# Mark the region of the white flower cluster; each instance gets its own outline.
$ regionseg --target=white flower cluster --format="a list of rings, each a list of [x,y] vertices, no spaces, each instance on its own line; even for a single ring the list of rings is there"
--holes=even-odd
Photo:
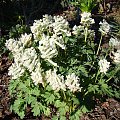
[[[15,62],[16,63],[14,63],[10,66],[8,70],[9,70],[8,75],[12,76],[12,79],[16,79],[23,75],[23,74],[25,71],[25,70],[20,64]]]
[[[90,29],[86,32],[88,32],[88,37],[90,38],[94,38],[95,36],[95,31]]]
[[[87,12],[83,12],[81,15],[81,22],[80,23],[85,26],[89,27],[90,25],[96,23],[93,21],[95,20],[91,18],[91,13]]]
[[[8,49],[12,52],[14,59],[14,63],[10,66],[8,74],[9,75],[13,76],[12,77],[12,79],[16,79],[21,76],[22,76],[25,70],[22,64],[24,63],[20,62],[21,60],[22,55],[24,47],[23,42],[22,44],[22,39],[23,37],[22,38],[18,40],[12,39],[7,40],[5,44]],[[23,36],[25,35],[21,35]]]
[[[119,42],[117,38],[112,38],[114,37],[110,38],[109,45],[112,47],[120,46],[120,40]]]
[[[43,19],[37,20],[33,23],[33,26],[31,26],[31,30],[34,36],[34,39],[37,41],[39,41],[39,45],[38,49],[40,50],[41,56],[44,59],[48,61],[55,66],[57,66],[57,64],[52,61],[52,58],[58,54],[57,50],[57,46],[58,46],[63,49],[65,49],[64,41],[63,38],[62,34],[64,34],[68,36],[70,36],[71,35],[69,29],[69,25],[67,21],[61,16],[56,16],[52,17],[52,16],[45,15],[44,17],[43,15]]]
[[[52,16],[45,15],[44,14],[43,19],[37,20],[34,21],[33,26],[31,26],[31,30],[34,36],[34,39],[37,40],[41,39],[41,35],[46,31],[49,29],[49,25],[53,22]]]
[[[111,37],[109,42],[109,46],[111,46],[113,48],[119,49],[120,47],[120,40],[117,39],[119,38],[115,38]]]
[[[31,41],[32,37],[32,34],[28,34],[28,36],[25,32],[25,34],[22,34],[20,38],[18,39],[20,40],[11,39],[7,40],[5,44],[8,49],[13,53],[18,53],[23,50],[23,49],[25,45],[29,45]]]
[[[23,45],[24,46],[29,45],[31,43],[32,35],[32,34],[27,35],[25,32],[24,36],[22,33],[20,40]]]
[[[57,47],[58,46],[62,48],[63,49],[65,49],[65,45],[64,45],[62,36],[57,36],[55,35],[51,36],[47,36],[44,34],[43,33],[42,38],[39,42],[39,46],[38,49],[39,49],[41,53],[41,57],[46,60],[47,60],[52,64],[55,66],[56,66],[58,65],[51,60],[51,59],[58,54]]]
[[[41,57],[45,59],[50,59],[54,57],[56,54],[57,56],[57,52],[54,40],[54,37],[53,39],[49,36],[47,36],[43,34],[42,38],[39,42],[39,46],[38,49],[39,49],[41,53]]]
[[[55,34],[56,35],[61,35],[63,33],[67,35],[68,36],[70,36],[71,35],[69,31],[69,25],[67,21],[68,20],[66,20],[61,16],[57,15],[59,16],[55,16],[53,17],[49,15],[45,15],[44,14],[43,19],[37,20],[34,21],[33,26],[31,26],[31,30],[33,34],[35,39],[40,40],[43,33],[47,32],[46,34],[51,36],[51,35]]]
[[[91,18],[91,13],[87,12],[83,12],[81,15],[81,23],[80,21],[81,25],[77,26],[75,25],[72,30],[72,33],[75,35],[80,35],[84,36],[86,34],[84,32],[86,31],[88,36],[90,37],[90,38],[95,36],[95,32],[92,30],[87,28],[91,26],[89,25],[96,23],[93,21],[95,20]]]
[[[35,85],[38,85],[36,84],[41,83],[44,87],[44,84],[42,74],[41,64],[39,63],[38,63],[35,68],[35,70],[31,72],[31,77]]]
[[[73,73],[66,76],[66,80],[64,80],[64,76],[58,74],[57,76],[57,74],[55,68],[54,71],[49,70],[49,71],[46,72],[46,76],[47,84],[48,82],[50,86],[51,84],[52,89],[58,91],[61,89],[65,91],[67,90],[65,89],[68,89],[72,92],[81,91],[81,88],[79,82],[79,78]]]
[[[73,72],[71,75],[70,73],[67,77],[66,75],[67,78],[65,82],[65,86],[66,85],[68,89],[71,89],[69,90],[73,92],[77,91],[81,91],[81,88],[79,83],[79,79]]]
[[[65,91],[66,89],[66,87],[64,83],[64,76],[59,75],[59,73],[57,76],[56,69],[53,70],[55,71],[51,71],[51,68],[50,70],[46,72],[46,79],[47,81],[45,82],[49,83],[49,84],[52,88],[54,90],[59,91],[61,89]]]
[[[106,35],[110,30],[110,26],[106,21],[104,18],[102,23],[101,21],[99,24],[100,26],[99,31],[104,35]]]
[[[11,39],[7,40],[6,43],[6,47],[12,52],[14,59],[14,64],[13,62],[9,69],[8,75],[11,75],[12,77],[12,79],[16,79],[23,75],[26,69],[31,73],[31,77],[36,86],[39,83],[43,83],[42,81],[41,70],[40,63],[37,56],[36,49],[35,51],[34,47],[27,47],[29,44],[31,40],[32,36],[31,34],[28,35],[26,34],[22,35],[21,36],[19,39],[20,40]]]
[[[81,25],[77,26],[75,25],[72,30],[74,30],[71,32],[75,35],[78,35],[82,33],[83,33],[84,29],[84,26]]]
[[[115,52],[112,52],[114,57],[113,56],[113,61],[118,64],[120,63],[120,49]]]
[[[71,36],[71,33],[69,31],[69,24],[63,17],[58,15],[59,16],[55,16],[53,17],[54,21],[53,19],[54,22],[50,25],[50,28],[53,28],[53,33],[57,35],[61,35],[63,33],[67,35],[67,36]]]
[[[23,50],[23,47],[21,41],[19,41],[12,39],[10,39],[6,41],[5,46],[14,54],[18,53]]]
[[[34,48],[32,47],[28,48],[26,48],[22,54],[21,57],[20,61],[23,65],[23,66],[29,70],[31,72],[32,72],[38,63],[39,62],[37,58],[37,54]]]
[[[100,72],[102,72],[106,74],[106,73],[110,66],[110,62],[109,62],[105,59],[101,59],[98,64],[99,64],[100,70]]]
[[[111,47],[116,49],[116,51],[114,51],[110,52],[114,55],[112,56],[110,56],[116,64],[119,64],[120,62],[120,51],[119,47],[120,45],[120,41],[116,38],[112,38],[114,37],[110,38],[109,44]]]

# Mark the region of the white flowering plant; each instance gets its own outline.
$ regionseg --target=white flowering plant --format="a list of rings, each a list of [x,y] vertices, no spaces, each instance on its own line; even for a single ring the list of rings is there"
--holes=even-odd
[[[101,45],[102,41],[102,37],[109,32],[109,27],[100,27],[99,31],[101,32],[100,44],[98,46],[94,41],[95,35],[94,31],[90,29],[92,24],[94,24],[94,19],[92,19],[90,13],[85,12],[81,14],[82,18],[79,26],[75,26],[72,28],[69,27],[69,22],[61,16],[56,16],[44,15],[42,19],[34,21],[33,26],[30,27],[32,33],[26,34],[28,33],[22,34],[18,39],[11,38],[6,41],[6,46],[11,52],[13,56],[14,61],[10,67],[8,73],[11,77],[9,87],[9,91],[12,98],[11,109],[12,110],[19,115],[22,120],[25,117],[27,110],[28,105],[30,108],[30,112],[32,112],[34,116],[39,116],[43,114],[48,117],[50,117],[54,120],[66,120],[68,116],[70,120],[79,120],[80,116],[84,113],[90,111],[92,107],[89,107],[92,105],[93,97],[95,98],[106,95],[111,96],[119,97],[117,90],[113,92],[112,86],[108,83],[115,78],[118,73],[120,69],[120,60],[118,56],[119,52],[114,53],[114,61],[109,54],[112,49],[102,49]],[[56,109],[55,113],[51,111],[51,107]],[[104,19],[106,26],[109,25]],[[102,22],[99,24],[102,26]]]

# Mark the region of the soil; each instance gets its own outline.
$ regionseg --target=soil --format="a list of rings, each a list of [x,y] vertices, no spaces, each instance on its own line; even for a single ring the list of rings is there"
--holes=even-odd
[[[107,101],[102,103],[98,105],[97,104],[93,111],[82,116],[81,120],[120,120],[120,102],[119,102],[116,100],[112,98],[110,98],[106,100]]]

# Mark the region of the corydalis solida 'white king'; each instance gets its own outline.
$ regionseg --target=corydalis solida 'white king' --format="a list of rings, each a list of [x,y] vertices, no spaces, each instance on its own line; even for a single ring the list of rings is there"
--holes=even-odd
[[[110,26],[106,21],[105,19],[102,20],[104,21],[99,23],[100,27],[99,30],[102,34],[102,35],[106,35],[110,30]]]
[[[46,71],[46,82],[49,83],[49,84],[52,88],[53,90],[58,91],[61,89],[65,91],[66,89],[66,87],[64,83],[64,77],[61,75],[56,73],[57,71],[55,68],[53,72],[50,68],[50,70]]]
[[[73,73],[66,76],[66,78],[67,78],[65,82],[65,86],[66,85],[68,89],[71,89],[69,90],[73,92],[77,91],[81,91],[80,85],[79,82],[80,81],[79,78],[74,74],[76,73]]]
[[[100,72],[105,73],[105,75],[110,66],[110,62],[109,62],[105,59],[101,59],[98,64],[99,64],[100,70]]]
[[[90,25],[96,23],[93,21],[95,20],[91,18],[91,13],[87,12],[83,12],[81,15],[81,22],[80,23],[85,26],[89,27]]]

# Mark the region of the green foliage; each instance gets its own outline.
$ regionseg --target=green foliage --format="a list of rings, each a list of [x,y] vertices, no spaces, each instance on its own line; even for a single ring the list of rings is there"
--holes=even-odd
[[[11,28],[9,33],[9,37],[12,38],[17,38],[21,36],[21,34],[29,33],[30,31],[29,27],[25,26],[27,25],[22,25],[18,24],[16,26]]]
[[[41,113],[43,113],[47,116],[50,115],[50,109],[46,106],[44,105],[47,104],[48,100],[45,104],[43,100],[45,96],[43,98],[42,95],[43,97],[42,89],[39,88],[39,86],[35,86],[34,83],[33,85],[31,79],[29,78],[27,72],[26,75],[25,75],[19,79],[15,80],[11,80],[9,88],[10,95],[12,96],[13,104],[11,108],[16,113],[19,115],[22,120],[24,118],[27,105],[31,105],[32,111],[34,116],[40,116]],[[14,98],[17,98],[15,101]],[[17,90],[17,94],[16,96],[16,92]]]
[[[91,12],[96,5],[97,1],[98,0],[70,0],[70,3],[74,5],[79,7],[82,12]]]
[[[42,95],[45,97],[45,102],[46,100],[47,104],[51,104],[54,103],[55,97],[52,93],[52,96],[51,93],[47,92],[44,93],[46,94]]]
[[[114,35],[112,36],[117,36],[119,39],[120,35],[120,24],[114,21],[115,22],[110,22],[111,28],[111,33]]]
[[[25,115],[25,107],[26,107],[24,103],[24,99],[20,98],[19,98],[14,101],[14,105],[10,107],[12,108],[11,109],[15,111],[15,113],[16,113],[21,117],[19,118],[23,119]]]
[[[66,98],[66,100],[64,101],[62,101],[63,97],[64,96],[60,96],[60,93],[56,92],[53,91],[50,86],[46,86],[46,90],[44,90],[39,86],[35,86],[32,82],[32,81],[29,77],[27,73],[25,75],[19,79],[15,80],[11,80],[10,82],[9,89],[10,94],[12,98],[12,103],[11,110],[15,111],[20,117],[22,120],[25,117],[26,109],[27,106],[30,105],[32,109],[31,112],[33,112],[33,115],[36,116],[40,116],[40,114],[44,113],[44,115],[49,116],[51,111],[50,110],[49,105],[50,105],[54,104],[54,108],[55,106],[58,110],[60,120],[65,119],[66,112],[70,112],[71,110],[71,106],[72,104],[76,105],[79,104],[78,100],[74,95],[74,99],[73,97],[72,100]],[[68,101],[67,100],[72,103],[69,103],[68,105]],[[57,117],[53,118],[54,119]],[[17,95],[16,93],[17,91]],[[71,97],[71,94],[70,95]]]
[[[81,110],[77,110],[74,114],[70,116],[70,120],[80,120],[80,115],[82,114]]]

